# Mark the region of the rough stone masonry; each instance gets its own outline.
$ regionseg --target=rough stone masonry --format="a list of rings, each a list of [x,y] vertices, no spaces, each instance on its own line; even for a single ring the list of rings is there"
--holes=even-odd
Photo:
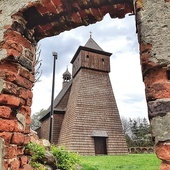
[[[24,157],[24,145],[30,141],[30,120],[32,97],[32,88],[34,84],[34,76],[35,54],[36,43],[41,39],[45,37],[56,35],[64,31],[83,25],[88,25],[96,22],[102,20],[104,15],[109,13],[112,18],[124,18],[127,13],[135,14],[137,26],[137,30],[139,41],[142,71],[143,75],[143,79],[146,87],[146,94],[148,106],[149,117],[152,128],[152,132],[155,143],[155,151],[157,155],[162,161],[161,170],[170,169],[170,133],[169,129],[170,113],[170,52],[170,0],[133,0],[123,0],[119,1],[115,0],[39,0],[0,0],[0,77],[0,129],[1,147],[5,152],[1,154],[0,169],[23,169],[27,167],[27,161],[22,161]]]

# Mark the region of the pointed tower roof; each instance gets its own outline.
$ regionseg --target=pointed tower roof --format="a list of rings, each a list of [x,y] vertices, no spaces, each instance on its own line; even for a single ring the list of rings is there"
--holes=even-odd
[[[71,76],[71,74],[68,70],[68,67],[64,73],[63,72],[63,77],[67,76]]]
[[[113,54],[108,52],[103,51],[103,49],[95,42],[91,36],[90,34],[90,37],[85,45],[86,46],[79,46],[79,47],[74,56],[72,60],[71,59],[71,63],[73,63],[80,51],[83,50],[91,52],[95,52],[96,53],[105,55],[110,56]]]
[[[87,42],[84,47],[85,47],[97,50],[102,51],[104,50],[93,40],[91,36],[90,36],[89,40]]]

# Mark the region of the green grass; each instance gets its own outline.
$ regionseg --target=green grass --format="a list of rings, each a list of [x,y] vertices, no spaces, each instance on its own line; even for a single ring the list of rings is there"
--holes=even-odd
[[[129,155],[111,156],[85,156],[81,157],[81,161],[82,169],[80,170],[157,170],[159,169],[160,161],[154,154],[129,154]]]

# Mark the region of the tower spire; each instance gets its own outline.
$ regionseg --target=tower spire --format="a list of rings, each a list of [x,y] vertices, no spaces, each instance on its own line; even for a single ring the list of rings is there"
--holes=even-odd
[[[92,31],[90,31],[90,38],[92,38]]]
[[[101,47],[93,40],[92,36],[92,32],[90,30],[89,34],[90,32],[90,37],[88,41],[86,43],[84,47],[86,47],[97,50],[102,51],[103,51]]]
[[[66,70],[63,74],[63,88],[71,79],[71,74],[68,70],[68,66],[67,64]]]

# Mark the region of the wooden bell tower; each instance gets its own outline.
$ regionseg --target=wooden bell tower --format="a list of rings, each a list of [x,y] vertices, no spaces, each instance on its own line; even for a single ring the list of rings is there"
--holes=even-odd
[[[71,62],[73,64],[73,68],[72,75],[74,78],[75,76],[81,68],[91,69],[92,70],[96,70],[109,73],[110,71],[110,59],[111,53],[105,52],[101,49],[95,41],[90,37],[90,38],[86,44],[85,46],[80,46],[78,49]]]
[[[128,153],[127,147],[124,136],[121,123],[119,114],[114,95],[111,84],[109,76],[110,68],[110,59],[111,53],[106,52],[102,50],[96,42],[90,37],[85,46],[80,46],[74,56],[71,62],[73,65],[72,73],[73,79],[71,90],[67,106],[66,111],[62,125],[59,138],[59,145],[65,145],[69,149],[73,151],[79,152],[80,154],[87,155],[110,154],[110,155],[117,154],[124,154]]]

